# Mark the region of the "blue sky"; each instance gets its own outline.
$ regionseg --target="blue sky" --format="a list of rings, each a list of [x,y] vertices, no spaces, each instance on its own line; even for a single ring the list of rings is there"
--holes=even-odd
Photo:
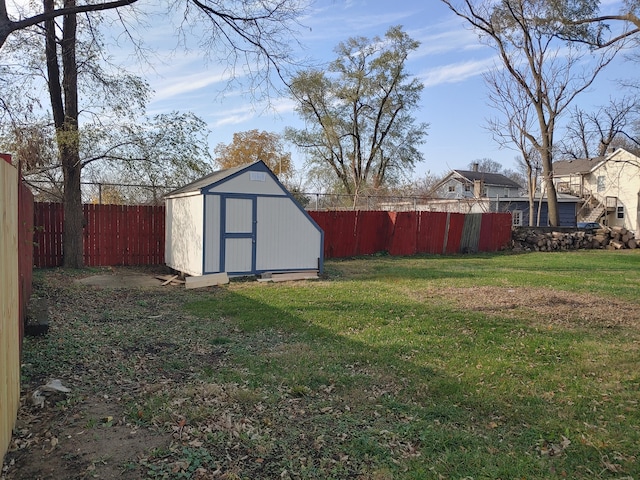
[[[318,0],[310,14],[301,21],[309,30],[301,30],[300,41],[307,49],[300,54],[310,56],[319,61],[331,61],[334,57],[333,49],[340,42],[354,36],[382,36],[390,26],[401,25],[408,34],[422,45],[410,58],[407,69],[425,84],[420,110],[416,112],[417,121],[430,123],[427,140],[422,149],[426,160],[415,170],[418,177],[429,171],[438,175],[454,168],[463,168],[475,159],[488,158],[510,165],[516,152],[499,149],[483,126],[486,117],[492,113],[486,108],[486,98],[481,73],[494,65],[493,51],[479,44],[476,36],[440,1],[432,0],[399,1],[369,0]],[[265,110],[263,104],[252,105],[248,98],[235,92],[219,93],[225,84],[222,79],[222,69],[211,62],[205,64],[196,50],[186,55],[179,51],[169,65],[157,68],[158,75],[147,76],[157,94],[149,107],[151,114],[175,110],[191,110],[206,121],[211,128],[210,143],[215,146],[218,142],[229,143],[234,132],[258,129],[281,133],[286,126],[300,126],[293,103],[289,98],[274,99],[273,106],[276,111]],[[297,168],[302,166],[302,156],[292,149]]]
[[[455,168],[465,168],[474,160],[488,158],[499,162],[508,168],[515,168],[516,150],[500,149],[486,128],[486,121],[497,113],[487,105],[487,90],[481,74],[497,65],[494,50],[480,43],[477,36],[439,0],[316,0],[308,15],[300,21],[306,28],[300,30],[299,41],[307,48],[299,54],[321,61],[332,61],[336,44],[353,36],[382,36],[390,26],[401,25],[410,36],[422,44],[408,60],[408,70],[425,84],[420,110],[415,112],[417,121],[430,123],[427,140],[422,148],[426,160],[416,168],[415,177],[419,178],[427,172],[439,175]],[[186,51],[179,46],[174,32],[160,14],[153,19],[155,25],[141,31],[146,44],[156,50],[155,55],[149,59],[153,66],[132,66],[150,82],[155,94],[148,108],[148,114],[191,111],[207,122],[211,131],[210,140],[211,150],[219,143],[231,143],[233,133],[255,129],[281,133],[288,126],[301,127],[292,101],[286,97],[272,96],[270,109],[237,90],[225,91],[227,80],[224,65],[206,57],[197,47],[198,29],[188,41],[191,48]],[[606,104],[610,97],[619,91],[616,81],[626,74],[622,56],[599,77],[595,87],[580,98],[580,105],[587,109]],[[616,10],[620,3],[616,0],[603,0],[604,9]],[[302,168],[303,157],[290,146],[297,167]],[[116,57],[126,58],[127,49],[123,46]],[[626,68],[632,74],[633,65]],[[158,64],[153,58],[164,60]]]

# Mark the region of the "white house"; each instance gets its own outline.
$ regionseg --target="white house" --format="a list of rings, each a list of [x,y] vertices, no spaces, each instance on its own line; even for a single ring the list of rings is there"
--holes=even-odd
[[[609,226],[621,226],[633,231],[638,232],[640,212],[639,200],[640,192],[640,158],[621,148],[619,148],[602,157],[558,161],[554,163],[554,182],[559,193],[568,193],[584,198],[584,206],[578,213],[578,221],[598,221]]]
[[[323,232],[317,224],[297,202],[262,160],[254,163],[215,172],[166,195],[166,227],[165,263],[174,270],[194,276],[225,272],[230,275],[245,275],[269,272],[284,272],[314,270],[323,271]]]
[[[501,174],[481,172],[476,170],[453,170],[433,188],[434,196],[440,199],[470,199],[519,197],[523,187],[509,178]]]

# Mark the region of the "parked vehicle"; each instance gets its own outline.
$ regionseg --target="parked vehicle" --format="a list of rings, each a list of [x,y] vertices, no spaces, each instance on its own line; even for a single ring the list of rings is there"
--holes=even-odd
[[[602,226],[597,222],[577,222],[577,228],[581,230],[584,230],[590,232],[594,232],[594,231],[602,228]]]

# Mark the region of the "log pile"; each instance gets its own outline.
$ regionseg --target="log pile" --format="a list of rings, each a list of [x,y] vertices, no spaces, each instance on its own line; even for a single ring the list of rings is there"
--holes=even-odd
[[[534,228],[518,228],[513,230],[512,237],[512,251],[556,251],[586,249],[608,249],[612,250],[627,249],[634,249],[640,247],[640,242],[635,238],[634,233],[622,227],[605,227],[592,231],[546,231]]]

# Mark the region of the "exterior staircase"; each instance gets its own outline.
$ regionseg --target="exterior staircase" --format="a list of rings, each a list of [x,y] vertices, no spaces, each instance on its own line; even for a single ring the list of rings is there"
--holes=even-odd
[[[600,202],[598,205],[586,212],[585,211],[586,215],[582,221],[589,222],[595,222],[599,220],[603,216],[605,212],[605,206]]]

